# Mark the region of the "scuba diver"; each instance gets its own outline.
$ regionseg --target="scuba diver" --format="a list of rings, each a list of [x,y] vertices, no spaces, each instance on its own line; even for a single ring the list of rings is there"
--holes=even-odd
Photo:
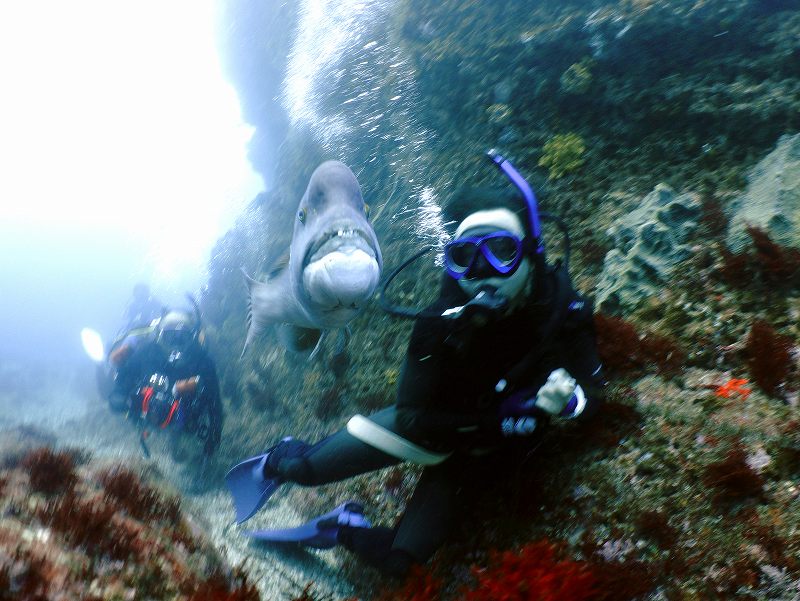
[[[125,330],[146,326],[161,316],[164,306],[158,299],[151,295],[150,287],[146,284],[141,282],[134,285],[132,296],[125,310],[123,318],[125,325]]]
[[[469,493],[467,484],[479,478],[485,488],[511,464],[519,465],[538,444],[551,419],[587,419],[596,412],[602,400],[605,383],[596,347],[591,302],[573,289],[567,269],[569,240],[564,229],[566,250],[562,261],[547,263],[540,219],[559,220],[538,210],[535,194],[509,161],[492,152],[491,159],[520,191],[512,194],[488,188],[466,188],[457,192],[443,208],[445,220],[456,224],[453,237],[444,247],[445,272],[437,301],[422,311],[388,304],[385,289],[401,269],[422,255],[425,249],[401,265],[384,283],[380,303],[393,314],[416,319],[401,372],[395,405],[367,417],[357,415],[350,419],[346,428],[312,445],[287,437],[261,455],[237,464],[226,476],[239,524],[253,515],[282,483],[290,482],[313,487],[406,461],[425,466],[401,518],[394,527],[371,527],[360,504],[351,501],[297,528],[255,531],[246,533],[257,540],[298,543],[319,549],[341,545],[389,576],[403,577],[414,564],[425,563],[446,540]]]
[[[146,441],[150,428],[190,434],[202,440],[204,456],[208,457],[214,453],[219,445],[223,423],[223,412],[215,363],[206,351],[199,313],[196,303],[194,313],[178,310],[168,310],[149,326],[131,329],[118,338],[108,353],[108,362],[115,371],[113,387],[108,396],[109,407],[115,412],[128,412],[128,417],[137,421],[141,429],[141,445],[145,455],[150,456]]]

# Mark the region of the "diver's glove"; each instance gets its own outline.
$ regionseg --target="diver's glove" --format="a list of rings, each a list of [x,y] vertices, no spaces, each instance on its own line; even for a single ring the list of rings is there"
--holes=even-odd
[[[534,394],[532,389],[524,389],[511,394],[500,405],[501,427],[504,435],[526,435],[532,433],[535,428],[537,414],[540,418],[545,415],[561,417],[570,419],[579,416],[585,407],[586,399],[583,391],[565,369],[559,368],[551,373],[543,386]],[[502,379],[495,388],[497,393],[502,393],[507,385]]]
[[[550,415],[567,418],[577,417],[584,410],[586,403],[586,398],[581,388],[565,369],[560,368],[552,372],[545,383],[538,391],[535,401],[535,406]]]

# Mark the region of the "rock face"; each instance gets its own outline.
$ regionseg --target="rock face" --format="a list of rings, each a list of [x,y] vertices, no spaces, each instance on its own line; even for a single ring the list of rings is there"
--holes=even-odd
[[[690,250],[687,243],[695,231],[700,214],[700,201],[694,194],[677,195],[668,185],[659,184],[653,191],[643,198],[639,207],[622,218],[612,229],[610,233],[614,241],[614,248],[606,254],[603,269],[596,289],[597,307],[605,314],[617,314],[634,309],[645,299],[658,294],[669,282],[677,265],[689,256]]]
[[[730,249],[735,252],[740,252],[752,242],[745,229],[750,225],[765,231],[773,241],[783,246],[800,247],[800,134],[790,136],[786,135],[780,138],[775,149],[754,167],[748,175],[748,189],[730,205],[729,212],[731,217],[726,241]]]

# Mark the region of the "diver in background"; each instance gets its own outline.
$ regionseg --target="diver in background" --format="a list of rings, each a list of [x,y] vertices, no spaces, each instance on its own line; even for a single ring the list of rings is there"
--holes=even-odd
[[[492,157],[523,193],[523,197],[487,189],[461,189],[443,209],[444,217],[458,225],[444,253],[446,271],[437,301],[418,314],[401,373],[396,404],[367,418],[355,415],[346,428],[312,445],[288,437],[260,456],[241,462],[226,475],[240,523],[252,516],[284,481],[307,486],[325,484],[408,460],[426,466],[401,518],[394,527],[370,527],[359,504],[350,501],[298,528],[249,532],[253,538],[275,542],[292,541],[318,548],[331,548],[339,543],[388,575],[404,576],[413,564],[426,562],[445,541],[458,519],[470,488],[463,486],[479,477],[486,488],[537,446],[550,419],[586,419],[595,413],[603,396],[604,380],[596,348],[591,302],[574,291],[565,265],[546,263],[535,197],[526,182],[503,157]]]
[[[133,289],[132,297],[125,310],[124,315],[125,330],[146,326],[161,316],[164,306],[158,299],[151,295],[150,289],[148,285],[140,282],[135,285]]]
[[[213,454],[219,445],[223,423],[223,412],[216,368],[204,345],[204,337],[198,317],[184,311],[173,310],[167,312],[150,327],[134,328],[121,337],[110,349],[108,361],[116,370],[113,389],[108,397],[110,408],[116,412],[130,411],[130,416],[163,429],[167,427],[190,431],[203,441],[206,456]]]

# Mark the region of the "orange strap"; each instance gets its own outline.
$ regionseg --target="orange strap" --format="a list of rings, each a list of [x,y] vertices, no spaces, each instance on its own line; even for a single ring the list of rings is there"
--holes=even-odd
[[[116,348],[110,353],[109,358],[110,363],[116,367],[119,367],[127,358],[130,354],[131,350],[131,346],[127,343],[121,345]]]
[[[142,402],[142,414],[144,415],[148,413],[150,400],[154,392],[154,388],[149,386],[142,389],[144,390]]]
[[[160,427],[161,429],[165,429],[170,422],[173,416],[179,405],[179,399],[175,399],[172,404],[171,408],[167,417]]]

